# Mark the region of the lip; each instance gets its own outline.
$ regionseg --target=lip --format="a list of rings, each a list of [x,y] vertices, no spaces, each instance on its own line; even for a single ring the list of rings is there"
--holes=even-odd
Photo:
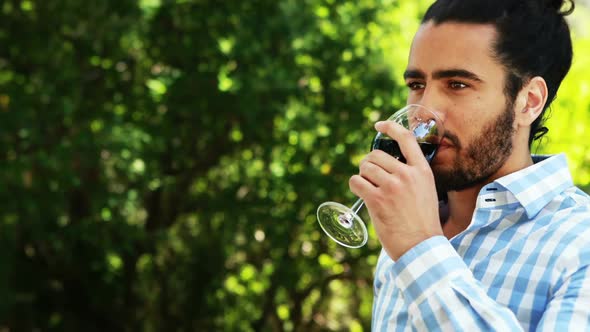
[[[435,159],[440,158],[442,158],[442,156],[446,156],[447,154],[447,152],[446,151],[450,149],[450,146],[448,145],[444,145],[440,144],[436,152],[436,156]]]
[[[440,143],[439,145],[439,149],[442,149],[452,147],[452,145],[447,139],[443,139]]]

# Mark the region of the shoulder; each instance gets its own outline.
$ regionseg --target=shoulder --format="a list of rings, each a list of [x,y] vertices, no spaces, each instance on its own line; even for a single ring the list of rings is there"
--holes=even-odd
[[[585,208],[590,211],[590,196],[579,188],[575,186],[573,186],[564,191],[564,195],[572,200],[573,205],[577,206],[581,208]]]
[[[564,191],[551,202],[545,212],[552,219],[552,223],[565,224],[572,224],[569,226],[577,231],[581,231],[585,228],[590,230],[590,196],[575,186],[572,186]],[[564,230],[570,229],[567,226]]]
[[[575,186],[571,186],[555,197],[531,220],[535,225],[534,229],[538,231],[537,238],[540,244],[550,242],[562,250],[555,251],[560,252],[560,256],[577,255],[582,252],[590,252],[590,196]]]
[[[556,250],[550,254],[556,259],[556,267],[563,272],[572,272],[583,266],[590,266],[590,196],[576,187],[570,187],[561,194],[561,199],[551,202],[558,206],[556,210],[548,213],[539,219],[546,219],[547,227],[545,237],[546,241],[555,243]]]

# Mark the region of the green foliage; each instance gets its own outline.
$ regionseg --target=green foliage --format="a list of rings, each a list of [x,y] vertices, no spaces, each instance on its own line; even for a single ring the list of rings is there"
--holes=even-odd
[[[586,32],[590,31],[590,25],[587,18],[590,13],[587,7],[577,6],[576,11],[570,21],[572,27],[574,39],[574,57],[571,70],[564,80],[560,89],[556,100],[553,104],[547,124],[549,130],[548,139],[539,144],[539,151],[543,153],[554,153],[567,152],[570,168],[574,175],[574,182],[590,193],[590,146],[585,137],[585,132],[590,126],[590,81],[588,80],[590,64],[587,54],[590,54],[590,35]]]
[[[75,331],[277,331],[370,330],[372,272],[380,249],[374,233],[365,249],[345,251],[323,235],[315,219],[315,207],[324,200],[355,201],[346,183],[370,145],[374,123],[405,103],[401,79],[411,38],[429,1],[404,1],[264,0],[233,2],[202,0],[7,1],[0,6],[0,156],[2,162],[0,228],[0,329]],[[585,59],[578,55],[573,72],[560,94],[551,124],[562,141],[551,141],[545,149],[566,150],[573,160],[578,183],[589,185],[588,150],[571,130],[588,129],[588,106]],[[588,41],[581,36],[577,52],[588,53]]]

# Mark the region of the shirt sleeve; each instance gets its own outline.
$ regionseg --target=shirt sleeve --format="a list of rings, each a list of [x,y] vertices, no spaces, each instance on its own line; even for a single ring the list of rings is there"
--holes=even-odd
[[[511,309],[497,303],[488,296],[485,290],[445,237],[437,236],[422,242],[402,256],[391,268],[393,278],[407,304],[412,324],[416,330],[464,330],[507,331],[524,331]],[[586,250],[583,254],[566,263],[559,280],[553,287],[553,291],[540,321],[534,330],[541,331],[570,331],[590,327],[590,267],[582,262],[590,262],[590,250]]]
[[[437,236],[422,242],[403,255],[391,268],[392,276],[395,283],[399,288],[408,306],[408,311],[413,327],[418,330],[430,331],[435,330],[476,330],[519,331],[523,330],[513,312],[507,308],[497,303],[488,297],[482,285],[474,278],[472,273],[445,237]]]
[[[590,326],[590,265],[582,263],[590,261],[590,251],[585,247],[582,254],[572,259],[575,261],[567,265],[574,268],[567,269],[562,275],[559,281],[555,285],[548,305],[542,316],[538,329],[538,331],[574,331],[589,330]]]

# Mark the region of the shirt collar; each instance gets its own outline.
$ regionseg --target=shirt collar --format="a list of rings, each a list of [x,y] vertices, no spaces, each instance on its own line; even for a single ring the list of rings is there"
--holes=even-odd
[[[529,219],[536,215],[552,200],[566,189],[573,186],[573,181],[570,174],[565,154],[560,154],[546,158],[532,158],[538,162],[526,168],[497,179],[494,182],[500,185],[513,194],[516,199],[524,208]]]

